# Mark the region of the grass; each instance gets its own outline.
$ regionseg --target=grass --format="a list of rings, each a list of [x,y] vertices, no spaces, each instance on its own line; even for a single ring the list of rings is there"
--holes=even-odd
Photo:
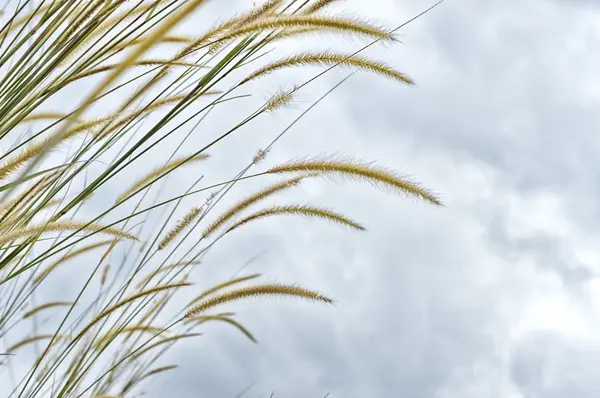
[[[329,9],[343,0],[269,0],[200,31],[176,33],[182,22],[199,13],[210,0],[23,0],[6,4],[0,29],[0,142],[6,150],[0,153],[0,370],[3,390],[9,397],[118,397],[140,392],[151,378],[176,369],[177,365],[156,366],[176,344],[200,338],[202,325],[214,321],[236,329],[254,344],[259,340],[230,312],[218,312],[243,299],[274,297],[298,298],[325,304],[333,303],[329,296],[300,285],[260,283],[260,273],[233,277],[201,292],[194,285],[198,266],[209,251],[231,233],[267,217],[286,215],[313,218],[363,232],[362,224],[328,207],[290,203],[264,205],[265,201],[311,180],[337,181],[348,178],[440,207],[438,195],[392,170],[349,158],[322,157],[298,159],[257,170],[289,126],[233,177],[208,184],[200,173],[192,185],[161,199],[163,181],[184,168],[198,172],[210,158],[230,156],[221,148],[244,128],[290,106],[303,89],[336,66],[371,72],[396,84],[411,85],[411,78],[386,63],[359,55],[365,48],[380,43],[395,44],[395,32],[367,21],[336,14]],[[366,40],[368,44],[353,53],[314,51],[278,56],[278,50],[287,40],[324,33]],[[194,147],[189,137],[220,107],[250,101],[256,108]],[[303,67],[326,67],[321,73],[256,103],[262,94],[255,81],[276,77],[279,70]],[[77,291],[71,298],[46,292],[59,269],[72,271]],[[227,209],[225,198],[243,189],[246,180],[264,181],[265,187],[249,194]],[[106,189],[117,180],[129,184],[121,193]],[[95,196],[101,197],[101,207],[90,205]],[[125,178],[133,170],[138,172],[136,181]],[[185,294],[192,298],[188,305],[180,304]],[[47,301],[33,305],[39,293]],[[169,142],[178,144],[166,154]],[[153,216],[158,213],[165,216],[158,222]],[[154,169],[144,168],[151,161]]]

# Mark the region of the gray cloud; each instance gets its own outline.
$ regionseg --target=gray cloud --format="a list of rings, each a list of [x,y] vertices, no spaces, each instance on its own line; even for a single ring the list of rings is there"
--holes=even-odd
[[[201,287],[226,278],[257,253],[266,253],[247,268],[248,272],[264,272],[267,279],[298,282],[334,296],[338,301],[334,307],[279,301],[247,302],[234,306],[242,322],[255,333],[261,344],[254,346],[233,330],[221,325],[206,328],[204,337],[183,343],[168,358],[182,367],[176,372],[158,377],[146,390],[149,396],[231,397],[252,383],[257,383],[244,397],[268,397],[273,389],[276,397],[387,397],[592,397],[600,388],[594,374],[599,340],[592,331],[597,330],[598,188],[598,78],[598,33],[592,29],[597,13],[584,12],[571,1],[449,1],[402,32],[403,46],[371,50],[368,54],[388,61],[417,80],[417,88],[397,87],[377,77],[358,74],[299,123],[268,156],[266,166],[297,156],[324,152],[355,153],[410,174],[441,192],[448,207],[438,210],[351,183],[339,185],[313,183],[283,197],[288,201],[330,204],[368,225],[367,234],[355,234],[327,225],[296,219],[267,220],[237,233],[210,252],[197,275]],[[231,176],[299,111],[295,110],[249,126],[224,143],[206,166],[206,183]],[[396,24],[425,6],[420,1],[397,2],[390,0],[364,6],[369,2],[349,1],[349,8]],[[211,117],[192,142],[199,145],[231,124],[231,108]],[[297,105],[303,108],[344,74],[337,72],[309,87]],[[272,92],[278,82],[297,81],[315,71],[286,71],[259,86]],[[174,176],[165,189],[185,186],[197,176],[193,173]],[[231,199],[258,185],[240,184]],[[115,181],[106,190],[123,189],[127,181]],[[242,102],[235,108],[242,118],[246,105]],[[340,48],[355,48],[346,41]],[[100,196],[93,204],[103,207]]]
[[[597,38],[574,25],[590,26],[588,18],[566,6],[544,2],[450,2],[403,32],[404,45],[390,51],[374,50],[368,54],[387,60],[416,79],[418,88],[399,88],[373,76],[357,75],[289,134],[267,162],[272,163],[299,155],[324,151],[357,153],[412,174],[442,192],[449,208],[436,210],[388,196],[362,191],[357,184],[336,188],[319,184],[302,193],[312,202],[337,203],[340,209],[367,223],[369,232],[359,237],[295,220],[270,221],[245,231],[227,247],[238,247],[246,238],[257,251],[268,247],[269,255],[254,266],[271,277],[301,282],[332,294],[340,301],[333,309],[296,304],[246,303],[240,316],[262,341],[258,347],[237,343],[232,331],[216,331],[197,347],[188,344],[185,356],[188,370],[177,376],[182,398],[200,391],[211,396],[231,396],[253,382],[258,383],[246,396],[267,396],[273,389],[278,397],[320,397],[329,391],[332,397],[386,396],[439,397],[491,396],[498,397],[572,396],[571,392],[594,392],[594,380],[584,375],[578,390],[560,369],[552,372],[555,387],[544,386],[542,371],[554,357],[538,347],[537,328],[562,337],[561,321],[548,322],[538,302],[557,300],[567,306],[591,299],[587,292],[597,275],[591,264],[578,256],[579,247],[592,248],[586,234],[595,235],[596,135],[591,133],[599,115],[586,84],[599,60],[584,48],[596,48]],[[390,9],[406,17],[423,6],[418,2],[381,2],[381,8],[369,7],[368,16],[388,18]],[[233,254],[224,246],[211,255],[211,263],[238,262],[251,255],[249,249]],[[561,354],[580,364],[580,351],[563,338]],[[310,72],[281,73],[278,81],[291,81]],[[332,76],[312,88],[311,94],[336,82]],[[587,305],[583,313],[594,318],[595,306]]]
[[[552,333],[537,333],[516,342],[513,352],[513,357],[511,365],[511,372],[514,380],[525,397],[550,397],[554,398],[570,396],[587,397],[596,397],[600,391],[595,370],[598,365],[598,344],[569,339]]]

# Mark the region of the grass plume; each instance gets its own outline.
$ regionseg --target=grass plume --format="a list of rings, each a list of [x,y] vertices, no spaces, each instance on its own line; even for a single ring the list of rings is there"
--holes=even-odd
[[[309,217],[314,217],[337,223],[361,231],[366,230],[363,226],[352,220],[340,214],[326,208],[300,205],[288,205],[286,206],[275,206],[254,213],[242,219],[231,226],[228,230],[228,232],[238,228],[243,225],[253,221],[272,216],[289,215],[299,215]]]
[[[305,172],[318,172],[322,176],[327,176],[352,178],[364,180],[377,186],[385,187],[417,197],[438,206],[442,205],[441,200],[432,192],[407,178],[393,171],[380,166],[376,166],[372,164],[357,162],[351,159],[345,159],[337,160],[329,158],[315,158],[315,159],[291,161],[271,168],[266,172],[270,174],[281,174]]]
[[[307,176],[301,176],[277,183],[270,186],[254,194],[239,202],[222,215],[204,230],[203,236],[207,238],[228,221],[244,210],[253,205],[275,194],[297,186]]]
[[[411,85],[415,83],[407,76],[395,70],[382,62],[374,61],[366,57],[354,56],[351,54],[343,54],[337,53],[326,52],[322,53],[307,53],[297,54],[268,64],[256,70],[241,82],[244,83],[257,79],[280,69],[292,67],[315,65],[331,65],[340,64],[346,66],[350,66],[368,70],[407,85]]]
[[[199,217],[202,211],[202,208],[194,207],[180,220],[174,228],[170,230],[159,244],[157,249],[162,250],[168,246],[178,235],[182,233],[184,229],[190,225],[197,217]]]
[[[292,297],[301,298],[313,301],[320,301],[328,304],[332,304],[333,300],[315,291],[294,285],[272,284],[262,284],[238,289],[227,292],[208,299],[201,303],[189,309],[185,314],[185,318],[191,318],[213,308],[231,302],[261,296],[269,296]]]
[[[65,301],[52,301],[54,302],[49,302],[35,307],[28,311],[23,314],[23,319],[28,318],[36,314],[41,311],[52,308],[69,306],[73,305],[73,302]]]

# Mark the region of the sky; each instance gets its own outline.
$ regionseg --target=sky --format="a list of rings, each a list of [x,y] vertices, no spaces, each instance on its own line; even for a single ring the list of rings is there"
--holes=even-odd
[[[234,238],[235,254],[226,243],[206,258],[214,264],[242,263],[255,252],[267,251],[248,268],[272,278],[301,283],[332,295],[338,301],[334,307],[279,301],[244,304],[239,316],[260,340],[256,347],[230,331],[216,330],[199,346],[189,342],[176,352],[182,368],[156,383],[156,395],[233,397],[246,386],[253,385],[244,397],[265,397],[275,390],[275,397],[379,397],[452,398],[483,397],[523,398],[546,397],[597,397],[600,391],[596,370],[600,365],[600,286],[598,276],[598,180],[600,65],[600,8],[595,2],[558,0],[447,0],[440,7],[400,31],[401,44],[369,50],[366,55],[388,62],[414,79],[417,87],[403,87],[376,76],[359,72],[298,123],[267,159],[267,163],[315,153],[355,154],[410,175],[441,194],[446,207],[435,208],[357,184],[319,184],[304,195],[310,203],[328,203],[367,224],[368,232],[357,234],[302,220],[272,220]],[[428,6],[420,0],[347,1],[338,9],[395,27]],[[304,109],[319,93],[336,83],[337,75],[318,81],[297,108]],[[312,70],[279,75],[279,83],[316,72]]]
[[[403,397],[420,398],[537,398],[597,397],[600,392],[597,370],[600,366],[600,269],[598,183],[600,171],[598,127],[600,120],[600,7],[597,2],[580,0],[447,0],[435,10],[399,31],[401,43],[370,49],[364,55],[387,62],[415,80],[415,87],[402,86],[362,71],[354,75],[295,125],[266,158],[263,168],[293,158],[324,153],[351,154],[400,171],[439,193],[446,207],[438,208],[358,183],[311,183],[283,196],[287,201],[330,206],[365,224],[368,231],[359,233],[308,220],[276,217],[250,226],[215,247],[205,258],[199,282],[208,286],[229,276],[250,259],[258,256],[244,271],[263,273],[268,280],[302,284],[335,298],[335,306],[285,300],[250,301],[232,305],[238,319],[254,333],[260,344],[252,344],[236,331],[221,325],[208,326],[202,339],[182,343],[167,358],[181,368],[156,378],[146,388],[146,397],[234,397],[250,385],[243,397],[315,398]],[[244,129],[226,142],[211,164],[211,181],[236,172],[269,140],[347,73],[336,71],[312,83],[291,108]],[[390,26],[398,25],[430,5],[416,0],[348,1],[336,9]],[[363,42],[326,36],[290,45],[281,51],[353,50]],[[267,91],[312,77],[320,68],[281,72],[258,85]],[[211,2],[198,18],[216,22],[218,17],[252,1]],[[235,107],[209,120],[209,128],[192,138],[198,143],[230,124]],[[173,176],[169,186],[185,186],[199,176],[193,171]],[[248,184],[235,191],[242,195],[255,186]]]

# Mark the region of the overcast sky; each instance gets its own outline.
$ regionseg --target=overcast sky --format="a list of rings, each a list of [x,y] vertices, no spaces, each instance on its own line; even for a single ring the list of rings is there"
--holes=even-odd
[[[269,220],[233,237],[208,256],[206,267],[235,269],[252,256],[266,250],[247,270],[265,272],[269,278],[302,283],[332,295],[338,301],[335,307],[276,301],[244,303],[239,316],[261,341],[256,347],[231,330],[213,326],[201,343],[187,343],[173,354],[183,367],[160,381],[151,396],[206,397],[232,397],[246,386],[256,383],[245,397],[267,397],[273,389],[276,397],[301,398],[330,396],[337,398],[381,397],[444,398],[491,397],[597,397],[600,392],[599,258],[599,179],[600,9],[593,1],[557,0],[447,0],[441,7],[401,31],[401,44],[369,51],[367,55],[384,60],[414,78],[418,87],[405,88],[360,72],[316,108],[281,141],[267,164],[297,156],[325,152],[354,153],[411,175],[441,193],[447,208],[438,209],[353,184],[336,185],[320,184],[298,194],[311,203],[330,204],[365,223],[369,230],[362,235],[303,220]],[[421,0],[347,1],[342,8],[394,27],[427,6]],[[336,82],[333,75],[314,84],[299,110]],[[316,71],[280,75],[273,83],[287,82]],[[265,141],[259,132],[251,132],[259,143]],[[277,119],[290,120],[293,114],[282,113]]]
[[[400,31],[401,44],[369,50],[366,55],[383,60],[415,79],[417,87],[404,87],[365,73],[358,73],[307,115],[279,142],[265,161],[265,167],[294,157],[324,153],[355,154],[410,175],[441,194],[446,208],[435,208],[357,183],[311,183],[284,197],[290,202],[328,205],[364,223],[368,230],[361,234],[318,222],[292,218],[265,220],[233,235],[208,254],[197,279],[205,286],[228,277],[253,256],[261,254],[245,271],[265,273],[266,279],[307,285],[337,299],[335,306],[283,300],[250,301],[230,307],[260,341],[256,346],[228,326],[210,325],[202,338],[180,344],[164,364],[179,363],[181,369],[156,377],[146,397],[232,397],[253,383],[245,398],[266,398],[274,390],[276,398],[353,398],[374,397],[449,398],[490,397],[506,398],[567,397],[596,398],[600,393],[600,261],[600,184],[600,98],[600,7],[592,0],[447,0],[440,7]],[[335,72],[309,86],[293,108],[261,121],[230,139],[214,159],[221,166],[211,180],[237,172],[257,150],[345,74]],[[418,0],[346,0],[341,9],[393,27],[430,5]],[[354,49],[363,42],[326,37],[308,40],[293,48]],[[272,93],[281,83],[302,82],[320,69],[279,73],[260,85]],[[207,22],[224,13],[222,2],[213,1],[202,14]],[[177,173],[170,182],[184,186],[198,175]],[[210,122],[215,134],[232,120],[217,119]],[[227,10],[251,4],[250,0],[228,2]],[[255,186],[249,183],[236,190],[238,197]]]

